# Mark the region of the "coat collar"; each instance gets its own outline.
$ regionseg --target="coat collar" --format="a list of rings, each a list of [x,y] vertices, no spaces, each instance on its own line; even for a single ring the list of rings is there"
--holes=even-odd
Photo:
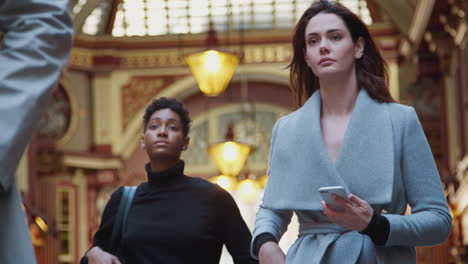
[[[336,185],[344,186],[347,191],[356,195],[370,204],[385,204],[391,201],[393,187],[394,153],[393,132],[390,118],[386,104],[381,104],[371,99],[365,90],[361,89],[358,95],[340,150],[336,163],[332,162],[323,140],[320,122],[321,99],[319,90],[315,92],[302,108],[282,119],[277,125],[270,157],[269,179],[264,198],[264,206],[279,209],[295,209],[322,210],[321,201],[317,188]]]

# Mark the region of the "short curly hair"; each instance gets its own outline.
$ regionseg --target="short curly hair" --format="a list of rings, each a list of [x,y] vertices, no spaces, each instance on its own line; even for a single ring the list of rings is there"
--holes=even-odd
[[[157,111],[163,109],[169,109],[175,112],[179,115],[182,124],[182,128],[184,136],[187,136],[189,132],[191,119],[187,110],[184,106],[182,102],[174,98],[161,97],[161,98],[156,99],[150,104],[146,107],[145,113],[143,117],[144,121],[144,126],[143,130],[145,131],[148,123],[152,115]]]

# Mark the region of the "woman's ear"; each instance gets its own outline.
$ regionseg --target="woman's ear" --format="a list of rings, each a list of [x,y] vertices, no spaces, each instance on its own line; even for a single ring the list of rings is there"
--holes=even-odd
[[[183,151],[188,149],[189,141],[190,143],[190,138],[188,135],[186,138],[185,136],[184,143],[182,149]]]
[[[140,140],[140,145],[141,149],[145,149],[146,147],[145,143],[144,142],[144,135],[142,132]]]
[[[362,57],[364,49],[365,43],[364,39],[363,37],[359,37],[355,44],[355,59],[360,59]]]

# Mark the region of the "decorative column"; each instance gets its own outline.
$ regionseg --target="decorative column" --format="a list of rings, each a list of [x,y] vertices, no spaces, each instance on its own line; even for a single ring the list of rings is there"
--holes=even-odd
[[[113,154],[114,152],[113,145],[117,142],[121,132],[121,120],[120,101],[118,87],[113,86],[111,73],[98,73],[93,80],[92,102],[93,130],[93,147],[95,152],[106,154]]]

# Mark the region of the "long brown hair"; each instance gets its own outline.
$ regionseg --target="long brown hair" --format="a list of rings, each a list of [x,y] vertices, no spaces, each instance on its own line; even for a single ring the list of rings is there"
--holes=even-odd
[[[296,25],[293,34],[292,44],[293,48],[293,56],[292,60],[288,66],[290,70],[290,89],[292,90],[296,103],[300,106],[317,90],[320,88],[318,77],[312,71],[306,63],[304,53],[306,49],[305,42],[305,31],[310,19],[319,13],[330,13],[339,16],[344,22],[351,34],[354,44],[361,36],[364,41],[364,48],[362,57],[356,60],[356,72],[358,85],[358,89],[362,88],[366,90],[371,98],[379,102],[395,102],[390,93],[387,85],[388,81],[387,65],[383,59],[372,38],[367,27],[359,17],[338,2],[321,0],[312,4],[304,13]]]

